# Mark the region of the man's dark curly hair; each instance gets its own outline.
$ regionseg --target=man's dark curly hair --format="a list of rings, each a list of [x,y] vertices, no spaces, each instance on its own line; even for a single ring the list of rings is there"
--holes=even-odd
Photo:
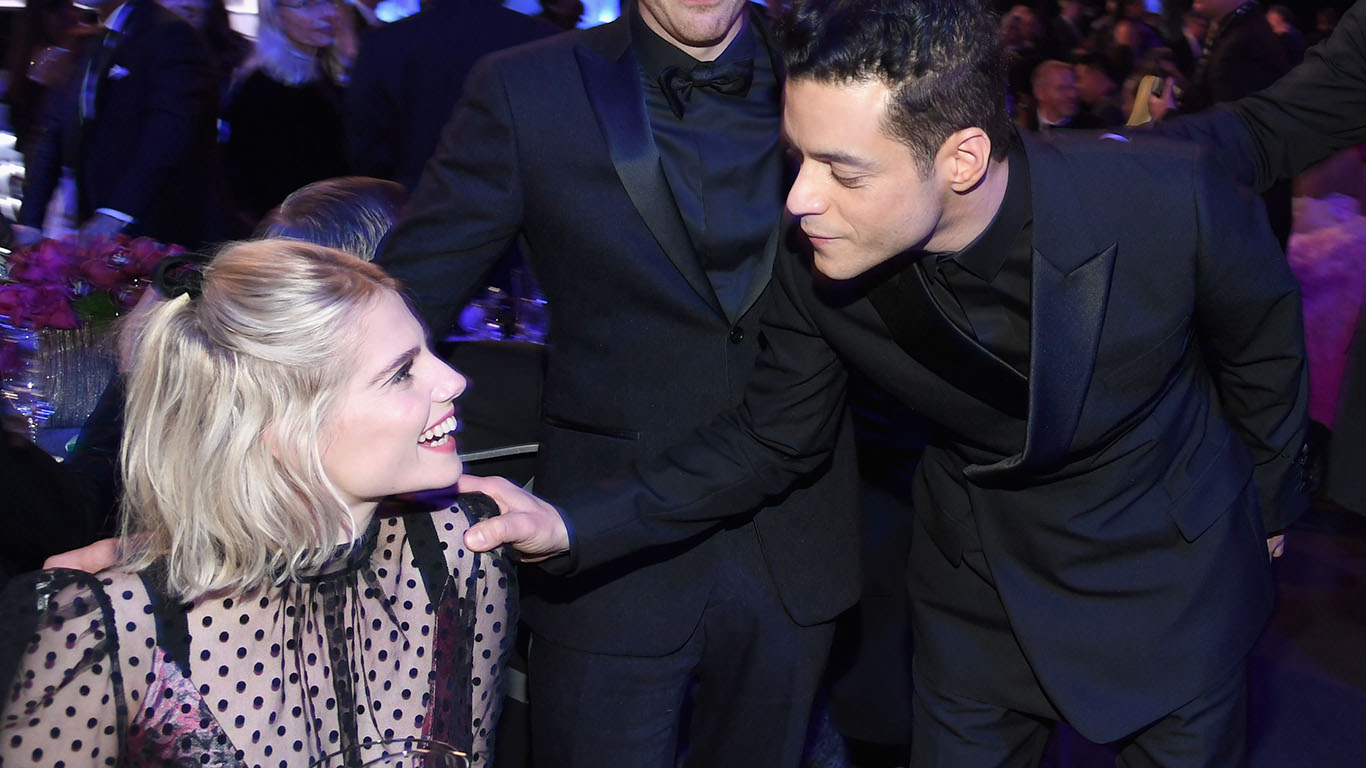
[[[928,176],[939,148],[953,132],[974,126],[983,129],[991,141],[993,158],[1004,160],[1012,132],[1005,105],[1006,81],[1005,58],[999,43],[997,16],[979,0],[796,0],[778,27],[789,78],[837,84],[875,80],[885,83],[891,91],[884,128],[888,135],[909,146],[921,171]]]

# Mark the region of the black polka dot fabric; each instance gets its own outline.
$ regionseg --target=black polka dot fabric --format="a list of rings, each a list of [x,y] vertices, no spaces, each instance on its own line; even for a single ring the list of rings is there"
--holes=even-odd
[[[382,753],[378,743],[413,738],[436,740],[470,756],[472,766],[489,765],[515,615],[513,569],[498,552],[480,555],[463,549],[463,530],[493,508],[487,498],[464,496],[450,511],[377,517],[357,548],[344,550],[321,572],[302,581],[228,597],[204,598],[187,606],[162,598],[147,575],[107,572],[93,576],[72,571],[48,571],[30,575],[7,591],[0,633],[0,671],[8,679],[0,722],[0,765],[99,766],[211,765],[262,768],[358,765]],[[384,765],[413,765],[405,758]]]

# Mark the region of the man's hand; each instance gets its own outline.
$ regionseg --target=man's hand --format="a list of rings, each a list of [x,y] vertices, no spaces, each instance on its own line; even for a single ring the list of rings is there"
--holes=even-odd
[[[1267,546],[1269,558],[1273,560],[1282,556],[1285,550],[1285,534],[1281,533],[1267,538]]]
[[[117,559],[117,538],[107,538],[78,549],[58,554],[48,558],[43,564],[43,568],[66,568],[95,573],[113,565]]]
[[[464,475],[459,482],[459,490],[463,493],[474,492],[486,494],[497,503],[500,509],[500,515],[480,522],[466,531],[464,537],[467,548],[477,552],[485,552],[507,543],[523,554],[523,562],[536,562],[567,552],[569,548],[568,529],[555,507],[501,477],[484,478]]]
[[[101,238],[111,238],[120,233],[126,225],[124,221],[109,215],[101,213],[96,213],[83,224],[80,230],[79,237],[83,244]]]

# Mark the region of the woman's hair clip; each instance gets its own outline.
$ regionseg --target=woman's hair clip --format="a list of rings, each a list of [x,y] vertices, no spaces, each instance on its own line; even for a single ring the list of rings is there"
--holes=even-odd
[[[163,259],[154,270],[151,277],[154,285],[160,293],[168,299],[173,299],[185,294],[191,299],[197,299],[202,292],[203,269],[209,259],[201,255],[187,252],[169,256]]]

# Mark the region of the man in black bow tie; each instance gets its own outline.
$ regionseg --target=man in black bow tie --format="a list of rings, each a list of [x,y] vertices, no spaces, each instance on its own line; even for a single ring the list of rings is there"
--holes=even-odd
[[[742,405],[616,483],[547,505],[497,480],[471,484],[497,497],[504,513],[469,530],[465,542],[476,550],[506,540],[533,556],[560,556],[585,571],[706,531],[729,511],[787,491],[835,446],[849,367],[935,424],[912,484],[915,515],[907,571],[915,644],[912,767],[1037,766],[1052,726],[1065,721],[1093,742],[1117,742],[1120,765],[1203,768],[1246,764],[1246,657],[1272,610],[1269,539],[1304,511],[1305,356],[1299,292],[1256,199],[1236,188],[1195,145],[1154,139],[1059,135],[1048,143],[1014,132],[1006,112],[999,33],[992,17],[972,0],[797,0],[783,36],[788,73],[783,127],[801,166],[786,203],[801,228],[795,252],[779,254],[759,357]]]
[[[550,326],[536,492],[556,500],[622,473],[738,403],[764,340],[756,328],[768,301],[784,191],[779,123],[780,66],[762,9],[738,0],[639,0],[615,22],[490,56],[477,67],[401,222],[378,260],[407,286],[433,332],[444,333],[504,247],[520,236],[549,302]],[[799,760],[812,699],[832,635],[831,620],[855,601],[858,588],[851,452],[841,449],[790,492],[727,510],[703,531],[569,577],[554,575],[574,567],[567,557],[523,570],[524,617],[534,633],[529,659],[534,760],[541,766],[674,766],[684,742],[689,765],[711,768],[791,768]]]

